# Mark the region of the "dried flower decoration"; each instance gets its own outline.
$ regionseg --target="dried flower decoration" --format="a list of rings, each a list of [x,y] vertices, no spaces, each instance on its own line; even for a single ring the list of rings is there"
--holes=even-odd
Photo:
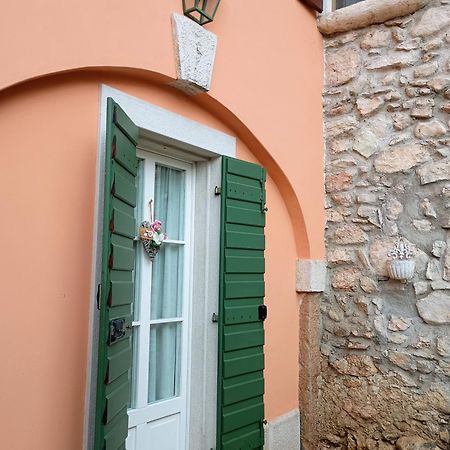
[[[157,220],[152,221],[152,199],[149,203],[150,213],[150,221],[143,221],[139,229],[139,236],[143,244],[144,248],[146,252],[149,256],[151,261],[153,261],[167,237],[163,230],[161,221]]]

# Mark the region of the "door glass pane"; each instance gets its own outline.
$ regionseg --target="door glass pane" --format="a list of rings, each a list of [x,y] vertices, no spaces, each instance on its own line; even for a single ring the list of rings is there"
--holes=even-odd
[[[164,243],[160,251],[153,262],[152,273],[151,308],[151,320],[180,317],[182,313],[183,283],[183,246],[174,244]]]
[[[167,323],[151,325],[150,330],[149,378],[148,401],[150,403],[178,396],[179,395],[180,373],[181,333],[181,323]]]
[[[155,170],[155,205],[154,218],[161,221],[168,238],[174,240],[184,240],[184,234],[185,197],[185,171],[163,166],[157,164]]]
[[[128,408],[134,408],[136,401],[136,390],[137,386],[136,379],[137,374],[136,371],[137,366],[139,345],[138,338],[138,329],[133,326],[132,333],[132,363],[131,368],[129,372],[129,381],[130,387],[129,391]]]

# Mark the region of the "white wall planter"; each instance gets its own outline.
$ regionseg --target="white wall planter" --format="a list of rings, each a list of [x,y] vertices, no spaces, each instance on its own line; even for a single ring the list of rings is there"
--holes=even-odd
[[[388,272],[391,279],[407,281],[413,278],[415,269],[415,261],[410,259],[413,257],[413,253],[409,243],[402,237],[399,237],[393,249],[387,255],[394,259],[388,263]]]
[[[389,275],[391,279],[402,280],[409,280],[413,278],[415,270],[415,261],[407,260],[394,260],[389,262],[388,269]]]

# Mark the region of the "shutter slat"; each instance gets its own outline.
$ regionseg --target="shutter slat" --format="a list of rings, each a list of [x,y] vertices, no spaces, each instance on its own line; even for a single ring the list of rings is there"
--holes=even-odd
[[[123,131],[132,143],[136,146],[138,142],[139,132],[138,128],[120,107],[116,104],[114,107],[113,120],[116,125]]]
[[[264,394],[264,380],[261,372],[258,372],[262,375],[256,377],[251,373],[228,379],[224,383],[224,398],[223,396],[224,405],[227,405],[253,397]]]
[[[265,273],[265,262],[263,257],[254,257],[230,256],[225,258],[226,269],[227,273],[241,273],[245,271],[249,273]]]
[[[227,248],[253,249],[256,250],[265,250],[265,239],[264,235],[259,234],[255,233],[244,233],[229,231],[226,235],[226,244]]]
[[[227,274],[224,281],[225,295],[227,299],[253,297],[264,297],[264,278],[262,277],[263,273],[250,273],[243,279],[239,277],[240,274],[233,273]]]
[[[228,304],[225,305],[225,324],[228,325],[243,323],[255,322],[259,320],[258,317],[258,307],[262,302],[262,298],[257,298],[255,299],[249,299],[253,301],[245,303],[248,303],[241,306],[228,306]]]
[[[260,418],[264,413],[264,408],[262,395],[245,401],[240,402],[224,407],[223,422],[223,430],[225,433],[241,428],[254,422],[258,423]]]
[[[223,372],[224,378],[233,377],[239,374],[242,374],[250,372],[261,371],[264,369],[264,355],[261,347],[254,347],[241,350],[229,351],[224,355],[223,368]]]
[[[219,341],[217,450],[241,450],[262,449],[264,442],[263,426],[264,412],[263,396],[264,392],[264,328],[259,316],[259,305],[263,304],[264,296],[264,256],[265,240],[264,236],[265,216],[264,208],[265,192],[264,187],[266,175],[264,169],[257,165],[224,157],[222,168],[222,193],[221,258],[220,286]]]
[[[259,209],[245,208],[229,205],[226,210],[227,218],[227,222],[232,223],[246,225],[252,225],[256,226],[261,227],[265,226],[265,217],[261,213]],[[254,204],[249,203],[249,207]]]
[[[115,306],[130,304],[133,302],[134,288],[132,273],[129,271],[111,271],[110,291],[108,299],[108,303],[110,307]]]
[[[227,175],[229,174],[238,175],[245,178],[257,180],[265,180],[265,169],[258,165],[231,158],[227,158]]]
[[[130,346],[129,340],[125,340],[125,347],[120,351],[118,351],[114,354],[108,355],[108,368],[107,373],[108,375],[107,382],[111,383],[131,368],[131,360],[132,350]],[[119,343],[122,344],[122,342]]]
[[[118,164],[113,164],[112,188],[112,192],[115,197],[120,199],[129,204],[130,206],[135,207],[136,205],[137,192],[136,189],[135,177],[131,174],[128,171]]]
[[[227,330],[224,335],[224,350],[228,351],[251,347],[264,345],[264,330],[261,324],[257,323],[258,324],[244,324],[228,325]]]
[[[130,238],[134,238],[136,231],[136,225],[134,215],[134,209],[125,203],[120,200],[113,198],[112,207],[112,214],[110,224],[110,231],[116,234],[119,234]]]
[[[116,139],[114,143],[115,144],[113,158],[116,161],[130,172],[131,174],[136,175],[137,173],[138,160],[136,154],[136,148],[134,143],[130,141],[124,133],[120,129],[116,127],[114,137]]]
[[[107,427],[107,432],[104,438],[104,450],[116,450],[120,449],[125,448],[125,441],[127,437],[128,431],[128,419],[126,414],[121,414],[114,422],[110,423]]]
[[[129,386],[127,378],[127,373],[125,375],[116,380],[108,386],[107,392],[109,391],[106,396],[105,419],[105,423],[111,422],[116,415],[123,409],[124,405],[126,406],[128,402],[129,390]]]
[[[251,187],[247,185],[239,183],[229,182],[228,184],[227,197],[231,199],[235,199],[245,201],[256,203],[260,203],[262,194],[262,188]]]
[[[239,429],[236,433],[232,432],[228,434],[225,441],[224,441],[222,449],[225,450],[240,450],[244,449],[248,450],[260,448],[261,444],[261,428],[256,424],[250,424],[252,425]]]
[[[118,235],[112,234],[111,237],[111,269],[119,270],[132,271],[134,268],[134,263],[135,253],[133,240]]]

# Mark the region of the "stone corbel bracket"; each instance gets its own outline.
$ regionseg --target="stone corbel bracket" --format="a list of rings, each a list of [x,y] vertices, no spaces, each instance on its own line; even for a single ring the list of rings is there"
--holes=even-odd
[[[190,95],[195,95],[209,90],[211,82],[216,50],[217,44],[217,36],[213,33],[208,31],[187,17],[174,13],[172,16],[172,29],[174,42],[176,62],[177,80],[170,84]]]
[[[307,292],[316,293],[325,291],[327,270],[326,269],[326,262],[322,260],[297,260],[296,265],[296,292]]]
[[[382,23],[389,20],[411,14],[427,5],[432,0],[367,0],[346,7],[327,14],[323,14],[318,17],[318,27],[320,32],[325,35],[349,31],[370,26],[370,25]]]

